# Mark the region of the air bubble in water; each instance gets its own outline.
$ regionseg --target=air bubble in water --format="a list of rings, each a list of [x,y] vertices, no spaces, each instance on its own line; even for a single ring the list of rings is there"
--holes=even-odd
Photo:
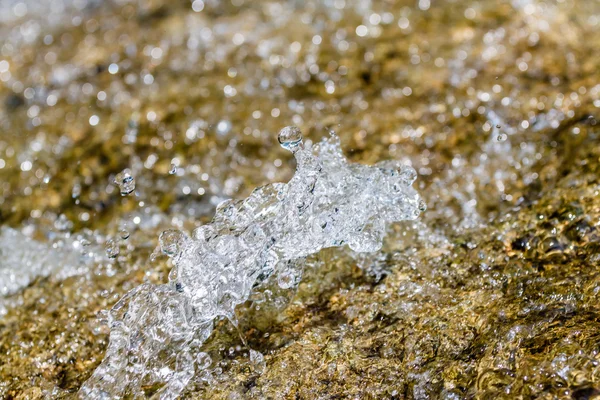
[[[169,174],[172,175],[176,174],[177,172],[177,165],[174,163],[172,163],[170,167]]]
[[[135,179],[132,175],[131,169],[125,169],[117,174],[114,179],[114,183],[119,187],[120,191],[123,196],[127,195],[131,193],[135,190]]]
[[[289,126],[284,128],[279,132],[278,136],[278,140],[281,146],[286,149],[294,152],[303,145],[303,137],[301,132],[299,128],[295,126]]]
[[[502,133],[500,134],[498,134],[497,139],[498,142],[502,142],[506,140],[507,139],[507,135]]]
[[[106,253],[109,258],[114,258],[118,256],[120,252],[119,246],[116,242],[116,241],[111,239],[106,242],[105,247]]]
[[[124,240],[128,239],[130,235],[130,234],[125,228],[119,230],[119,236]]]

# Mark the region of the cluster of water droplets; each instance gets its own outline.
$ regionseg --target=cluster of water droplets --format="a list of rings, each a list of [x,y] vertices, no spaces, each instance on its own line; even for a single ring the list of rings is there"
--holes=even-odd
[[[356,252],[373,252],[381,247],[388,222],[416,219],[425,207],[419,195],[412,187],[416,174],[413,168],[394,162],[385,162],[372,166],[349,163],[342,154],[338,137],[334,134],[314,146],[304,145],[300,129],[286,126],[279,134],[280,145],[293,153],[297,162],[297,171],[288,183],[269,184],[255,189],[247,199],[236,201],[230,200],[220,204],[212,222],[196,229],[190,237],[178,230],[167,230],[160,235],[159,242],[162,252],[172,258],[174,267],[169,276],[169,283],[161,285],[144,284],[131,291],[114,306],[109,315],[110,341],[104,360],[80,391],[80,397],[98,399],[121,398],[124,394],[141,395],[143,386],[160,387],[156,395],[162,399],[176,398],[196,372],[209,367],[211,362],[201,350],[201,346],[211,333],[215,318],[226,317],[233,321],[235,307],[248,299],[254,286],[274,273],[279,273],[282,287],[294,287],[296,273],[285,274],[289,265],[297,266],[304,258],[325,248],[347,245]],[[263,356],[252,353],[255,359]]]
[[[70,245],[63,242],[63,247],[53,246],[47,243],[37,241],[17,230],[5,226],[0,228],[0,317],[7,313],[7,297],[16,293],[29,285],[37,278],[53,275],[58,279],[62,279],[85,272],[93,262],[93,251],[87,251],[83,248],[86,243],[72,239]],[[56,220],[57,229],[70,222],[63,217]]]

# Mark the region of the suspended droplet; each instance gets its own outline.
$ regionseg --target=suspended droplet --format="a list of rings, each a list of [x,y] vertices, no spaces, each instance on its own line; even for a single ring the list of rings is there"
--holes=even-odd
[[[131,193],[135,190],[135,180],[130,169],[125,169],[116,175],[114,179],[114,183],[119,187],[120,191],[123,196],[127,195]]]
[[[294,152],[299,148],[303,147],[303,137],[301,132],[299,128],[294,126],[289,126],[284,128],[279,132],[278,136],[278,140],[281,146],[287,150]]]
[[[106,242],[105,247],[106,253],[109,258],[114,258],[118,256],[120,252],[120,250],[118,244],[113,240],[111,239]]]
[[[421,212],[423,212],[427,210],[427,206],[424,200],[420,199],[422,200],[419,200],[418,207]]]
[[[127,230],[123,228],[124,229],[120,229],[119,232],[118,231],[120,237],[124,240],[128,239],[130,235],[130,234]]]
[[[502,142],[506,140],[507,139],[507,135],[505,134],[499,134],[497,137],[497,141],[500,142]]]
[[[180,247],[184,240],[185,236],[181,231],[173,229],[169,229],[161,233],[159,237],[159,244],[162,252],[166,255],[170,257],[176,255],[179,251]]]
[[[172,163],[170,167],[169,174],[172,175],[176,174],[177,172],[177,165],[174,163]]]

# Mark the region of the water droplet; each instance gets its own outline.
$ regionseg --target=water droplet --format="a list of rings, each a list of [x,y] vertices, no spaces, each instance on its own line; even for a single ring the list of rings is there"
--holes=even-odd
[[[135,178],[133,177],[130,169],[125,169],[117,174],[114,179],[114,183],[119,187],[120,191],[123,196],[127,195],[131,193],[135,190]]]
[[[278,136],[278,140],[281,146],[286,149],[293,152],[297,151],[297,149],[303,147],[303,137],[301,132],[299,128],[294,126],[289,126],[284,128],[279,132]]]
[[[55,228],[60,231],[66,231],[70,230],[73,226],[73,223],[63,214],[61,214],[54,223]]]
[[[177,172],[177,165],[174,163],[172,163],[170,167],[169,174],[172,175],[176,174]]]
[[[264,371],[265,367],[265,362],[263,354],[255,350],[250,349],[252,350],[249,351],[250,361],[254,368],[258,373],[262,373]]]
[[[421,212],[423,212],[427,210],[427,206],[424,200],[420,199],[422,200],[419,200],[418,207]]]
[[[217,127],[217,133],[220,135],[226,135],[231,130],[232,126],[231,122],[226,120],[222,120],[218,122]]]
[[[199,352],[201,353],[198,353],[196,361],[197,361],[197,366],[199,370],[203,370],[207,369],[211,366],[212,362],[210,355],[204,352]]]
[[[288,270],[284,271],[283,271],[278,275],[277,280],[279,287],[283,289],[288,289],[294,286],[296,281],[294,272],[293,271]]]
[[[501,128],[501,125],[498,124],[497,126],[496,124],[496,128],[499,129]]]
[[[106,242],[105,247],[106,253],[109,258],[114,258],[118,256],[120,252],[119,246],[118,245],[115,241],[111,239]]]
[[[505,134],[499,134],[497,137],[497,141],[500,142],[502,142],[506,140],[507,139],[507,135]]]
[[[161,250],[164,254],[170,257],[174,256],[178,253],[182,243],[183,243],[185,236],[181,231],[173,229],[169,229],[162,232],[159,237],[159,242]]]
[[[120,229],[119,232],[119,236],[124,240],[128,239],[130,235],[130,233],[125,229]]]
[[[564,250],[564,247],[556,237],[549,237],[540,242],[538,247],[540,252],[547,255],[555,254],[560,253]]]

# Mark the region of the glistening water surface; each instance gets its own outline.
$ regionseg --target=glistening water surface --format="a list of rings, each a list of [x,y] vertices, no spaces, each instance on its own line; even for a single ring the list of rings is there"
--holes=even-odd
[[[278,131],[293,124],[302,130],[307,150],[335,131],[350,165],[412,166],[418,176],[413,185],[428,207],[417,219],[385,225],[383,247],[358,248],[341,242],[260,276],[239,290],[245,295],[228,302],[229,316],[216,316],[211,332],[193,352],[193,359],[169,357],[169,352],[189,347],[181,337],[160,331],[165,351],[154,358],[165,366],[124,390],[130,398],[173,394],[192,399],[405,399],[538,398],[591,399],[600,395],[600,327],[598,316],[600,241],[600,126],[600,4],[596,1],[350,1],[148,0],[126,1],[8,0],[0,5],[0,399],[76,398],[109,351],[109,323],[124,316],[106,313],[131,291],[184,280],[209,278],[210,272],[179,278],[178,244],[212,237],[204,232],[222,201],[251,199],[254,188],[275,182],[291,182],[297,160],[277,142]],[[312,225],[333,241],[338,227],[362,216],[397,221],[371,211],[382,204],[375,194],[370,200],[344,192],[328,195],[329,186],[318,198],[342,198],[345,204],[365,204],[356,213]],[[140,370],[132,359],[115,367],[130,382]],[[131,356],[140,348],[143,335],[132,335],[124,346]],[[301,254],[305,235],[281,251]],[[293,220],[273,219],[273,226],[284,232]],[[171,392],[164,385],[185,380],[185,385]],[[250,275],[231,275],[224,267],[229,284]],[[161,298],[150,313],[170,308]],[[288,131],[289,147],[294,146],[296,131]],[[175,285],[174,297],[189,287]],[[351,193],[369,192],[366,184]],[[239,245],[224,254],[242,252]]]

